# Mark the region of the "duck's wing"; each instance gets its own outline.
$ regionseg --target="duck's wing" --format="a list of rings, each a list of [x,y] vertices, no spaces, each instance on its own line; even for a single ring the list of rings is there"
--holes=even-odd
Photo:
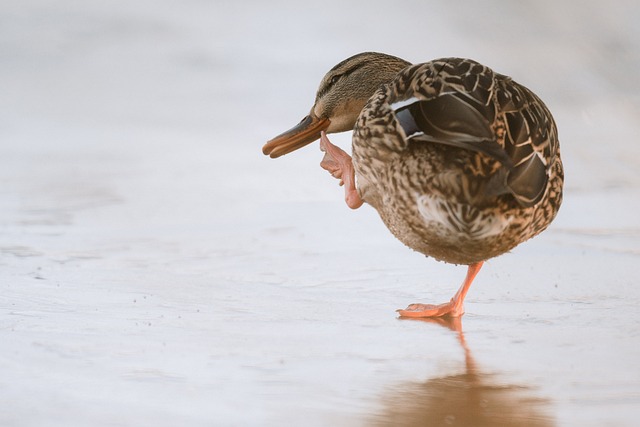
[[[411,80],[403,98],[396,90],[396,96],[389,104],[402,131],[407,144],[420,141],[447,145],[482,153],[500,162],[503,167],[494,175],[498,182],[493,182],[491,188],[498,193],[511,193],[522,206],[532,206],[542,198],[547,186],[551,161],[557,149],[557,140],[554,120],[541,100],[525,87],[518,84],[508,77],[497,74],[490,69],[473,61],[454,58],[450,58],[407,69],[403,78]]]

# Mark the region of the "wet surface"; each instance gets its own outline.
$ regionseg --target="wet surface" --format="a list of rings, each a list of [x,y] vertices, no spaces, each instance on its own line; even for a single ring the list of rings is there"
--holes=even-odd
[[[635,426],[640,415],[640,297],[636,267],[640,259],[640,115],[640,88],[635,77],[640,66],[639,8],[632,2],[536,3],[535,7],[497,1],[460,10],[446,2],[354,5],[230,4],[131,2],[105,5],[27,1],[3,6],[0,34],[0,317],[1,425],[272,425]],[[468,294],[461,324],[396,319],[394,310],[414,302],[437,303],[450,299],[467,270],[429,260],[397,243],[369,207],[352,212],[342,202],[342,190],[318,165],[322,157],[316,144],[275,161],[261,155],[262,143],[291,126],[307,113],[320,77],[340,59],[363,50],[379,50],[416,61],[451,55],[473,57],[533,88],[556,115],[567,176],[565,202],[557,219],[547,232],[485,265]],[[385,32],[371,28],[385,10]],[[349,134],[332,139],[346,149]]]
[[[556,426],[550,410],[551,401],[537,396],[530,386],[509,384],[507,379],[496,373],[488,373],[479,368],[464,336],[461,319],[423,319],[424,322],[443,325],[456,333],[464,356],[464,367],[460,373],[430,379],[424,382],[410,381],[398,384],[391,388],[385,399],[386,404],[382,415],[374,419],[371,425],[426,426],[458,425],[463,426]]]

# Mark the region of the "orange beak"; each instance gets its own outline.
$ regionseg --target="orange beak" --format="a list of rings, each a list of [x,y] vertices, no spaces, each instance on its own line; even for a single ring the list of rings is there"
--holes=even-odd
[[[292,128],[270,140],[264,145],[262,150],[265,155],[269,155],[272,158],[276,158],[296,150],[320,138],[321,131],[327,129],[330,123],[329,119],[320,119],[312,112],[307,116],[298,124]]]

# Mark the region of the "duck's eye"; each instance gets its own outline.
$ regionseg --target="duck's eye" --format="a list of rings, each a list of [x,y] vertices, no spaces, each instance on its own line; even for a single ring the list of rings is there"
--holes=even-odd
[[[338,82],[341,76],[340,75],[336,75],[334,76],[330,79],[330,83],[333,84],[337,83],[337,80]]]

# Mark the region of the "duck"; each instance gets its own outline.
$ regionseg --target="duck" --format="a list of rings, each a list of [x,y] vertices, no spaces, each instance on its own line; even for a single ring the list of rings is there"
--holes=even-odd
[[[376,52],[363,52],[335,64],[322,78],[311,110],[297,125],[266,142],[261,151],[273,159],[288,154],[318,140],[324,154],[320,165],[344,186],[344,197],[348,208],[357,209],[365,203],[373,207],[392,234],[408,247],[436,260],[467,267],[466,277],[450,301],[439,304],[415,303],[397,311],[400,317],[424,318],[459,317],[464,314],[464,298],[484,262],[507,252],[545,230],[556,216],[561,205],[564,175],[555,120],[542,100],[528,88],[474,60],[452,57],[414,64],[394,56]],[[332,143],[326,135],[353,130],[351,155]]]

